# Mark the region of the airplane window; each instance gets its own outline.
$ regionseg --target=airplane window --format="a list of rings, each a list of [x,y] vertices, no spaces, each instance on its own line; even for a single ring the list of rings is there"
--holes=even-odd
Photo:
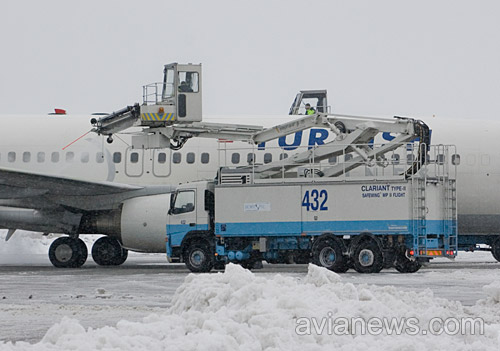
[[[23,162],[30,162],[31,158],[31,153],[29,152],[23,152]]]
[[[264,155],[264,163],[266,164],[272,162],[272,155],[271,153],[267,153],[265,154]]]
[[[201,156],[201,163],[204,164],[208,164],[209,162],[209,153],[202,153]]]
[[[232,153],[231,158],[231,162],[234,164],[238,164],[240,161],[240,154],[238,153]]]
[[[400,162],[400,155],[398,154],[392,154],[391,158],[392,162],[394,165],[398,165]]]
[[[59,162],[59,152],[52,152],[51,157],[51,162],[55,163]]]
[[[490,163],[490,156],[486,154],[482,154],[484,155],[481,155],[481,165],[484,166],[488,166]]]
[[[67,152],[66,155],[66,162],[73,162],[74,158],[74,152]]]
[[[473,154],[469,154],[471,155],[467,155],[466,160],[467,165],[472,166],[474,166],[476,162],[476,156]]]
[[[337,162],[337,157],[335,156],[333,156],[329,158],[328,161],[329,164],[336,164]]]
[[[166,161],[166,153],[162,152],[158,153],[158,162],[162,164],[164,164]]]
[[[443,165],[445,162],[445,155],[443,154],[438,154],[437,157],[437,163],[441,165]]]
[[[104,161],[104,154],[101,152],[97,152],[96,155],[96,162],[99,163],[103,163]]]
[[[114,152],[113,155],[113,162],[116,163],[120,163],[121,161],[122,156],[121,152]]]
[[[460,155],[458,154],[454,154],[453,156],[452,154],[452,157],[451,161],[453,165],[459,165],[460,163]]]
[[[130,154],[130,162],[133,163],[137,163],[139,160],[139,154],[136,152],[134,152]]]
[[[84,163],[88,163],[89,161],[89,153],[87,152],[83,152],[81,155],[81,162]]]
[[[8,155],[8,161],[11,162],[15,162],[16,158],[16,153],[14,152],[9,152]]]
[[[247,156],[247,163],[249,164],[253,164],[255,161],[255,153],[248,153]]]
[[[45,152],[38,152],[37,155],[37,161],[38,163],[42,163],[45,162]]]
[[[193,164],[195,161],[195,154],[193,152],[189,152],[186,156],[186,162],[189,164]]]
[[[179,164],[181,161],[182,156],[180,152],[174,152],[172,156],[172,160],[174,164]]]
[[[288,158],[288,154],[286,153],[281,153],[280,156],[280,160],[282,160]]]

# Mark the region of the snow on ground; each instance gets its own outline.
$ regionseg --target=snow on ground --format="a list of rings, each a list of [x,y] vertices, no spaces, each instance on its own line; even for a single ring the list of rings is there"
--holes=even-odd
[[[174,294],[171,307],[150,315],[139,322],[119,321],[115,327],[84,328],[78,320],[65,318],[50,329],[39,343],[32,345],[24,342],[0,344],[0,350],[194,350],[364,350],[426,350],[430,349],[451,350],[498,350],[500,337],[500,285],[496,283],[484,287],[489,297],[476,303],[485,321],[484,335],[457,334],[425,335],[423,331],[429,331],[429,322],[434,318],[459,320],[460,318],[475,317],[475,308],[464,308],[461,303],[435,297],[430,290],[419,292],[403,291],[394,287],[346,283],[341,276],[322,268],[310,264],[307,275],[300,277],[292,277],[279,274],[272,276],[259,276],[236,265],[228,265],[224,273],[195,275],[190,273]],[[414,318],[414,327],[399,335],[382,330],[378,335],[363,335],[362,329],[335,328],[338,319],[349,319],[354,317],[363,318],[366,322],[371,318],[396,318],[400,320]],[[316,323],[310,319],[309,334],[305,318],[314,318]]]
[[[51,234],[47,236],[45,236],[40,233],[18,230],[14,234],[8,241],[5,241],[7,230],[0,230],[0,264],[7,264],[11,265],[33,263],[39,263],[41,256],[45,257],[45,261],[48,261],[48,252],[50,244],[60,235]],[[82,235],[81,238],[86,244],[90,253],[93,243],[101,236],[95,235]]]
[[[28,232],[24,231],[16,231],[9,241],[5,242],[5,238],[7,234],[7,230],[0,230],[0,264],[6,264],[29,263],[36,259],[39,254],[47,255],[50,244],[54,239],[53,235],[48,236],[44,236],[39,233]]]
[[[430,349],[453,350],[499,350],[500,327],[500,266],[488,252],[460,253],[456,261],[438,260],[414,274],[400,274],[391,269],[379,274],[363,275],[354,272],[338,275],[315,266],[294,265],[284,266],[265,265],[263,270],[252,273],[234,265],[228,266],[225,273],[190,275],[182,265],[166,265],[163,255],[134,254],[122,267],[105,268],[96,266],[90,259],[83,268],[76,270],[62,270],[53,268],[47,258],[48,245],[55,239],[27,232],[16,233],[10,241],[0,244],[0,350],[90,350],[94,349],[195,350],[203,349],[282,350],[362,350],[423,350]],[[418,324],[405,324],[409,329],[401,335],[386,335],[390,332],[384,327],[380,335],[364,335],[360,329],[336,330],[335,323],[353,317],[362,317],[365,322],[371,318],[395,317],[404,324],[417,318]],[[454,322],[469,317],[482,318],[485,324],[484,335],[471,335],[470,330],[458,335],[423,333],[429,329],[429,321],[435,317]],[[89,248],[97,237],[87,236],[85,240]],[[40,261],[32,265],[33,257]]]

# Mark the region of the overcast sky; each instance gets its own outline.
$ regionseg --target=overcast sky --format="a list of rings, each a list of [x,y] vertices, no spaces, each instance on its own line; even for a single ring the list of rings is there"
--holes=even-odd
[[[478,118],[500,118],[500,1],[330,1],[128,1],[52,1],[1,0],[0,35],[2,46],[0,61],[0,114],[25,113],[44,114],[56,107],[66,108],[71,113],[110,112],[142,100],[142,85],[161,80],[163,65],[170,62],[190,62],[203,64],[203,99],[204,114],[286,114],[296,92],[302,89],[328,89],[333,112],[382,116],[403,115],[419,117],[432,116]]]

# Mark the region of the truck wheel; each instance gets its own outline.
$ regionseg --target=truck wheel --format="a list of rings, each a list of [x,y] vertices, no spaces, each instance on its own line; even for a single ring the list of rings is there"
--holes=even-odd
[[[311,262],[311,254],[309,251],[305,250],[303,251],[301,251],[294,256],[294,262],[297,264],[307,264]]]
[[[496,260],[500,262],[500,238],[497,238],[493,243],[491,246],[491,252],[493,256]]]
[[[214,255],[208,244],[204,241],[200,241],[196,240],[189,243],[183,254],[183,259],[188,269],[192,272],[198,273],[203,272],[209,272],[213,267],[213,257]]]
[[[384,264],[383,255],[377,243],[372,240],[363,240],[354,248],[353,257],[353,266],[356,271],[360,273],[377,273],[381,271]]]
[[[80,238],[76,239],[68,237],[62,237],[55,240],[51,245],[49,249],[49,259],[54,266],[58,268],[77,268],[82,266],[86,261],[88,254],[87,248],[84,242]]]
[[[124,249],[121,244],[116,238],[108,237],[102,237],[95,242],[92,247],[92,256],[95,263],[102,266],[117,266],[123,264],[126,260],[128,256],[128,250]]]
[[[250,270],[262,269],[263,268],[262,261],[260,260],[248,260],[240,262],[240,265],[244,268]]]
[[[394,266],[397,271],[401,273],[414,273],[418,271],[422,266],[422,265],[419,261],[415,260],[411,260],[401,253],[397,258],[395,263]]]
[[[214,264],[213,268],[216,270],[225,270],[225,262],[221,261],[215,261]]]
[[[339,273],[343,273],[347,271],[349,267],[347,263],[347,258],[343,255],[341,243],[331,238],[327,238],[322,240],[315,244],[312,250],[312,263],[319,266],[324,267],[335,272]]]

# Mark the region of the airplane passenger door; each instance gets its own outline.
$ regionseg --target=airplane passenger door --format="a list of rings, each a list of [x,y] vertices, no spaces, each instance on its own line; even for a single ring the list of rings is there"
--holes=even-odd
[[[153,155],[153,172],[154,176],[161,177],[168,177],[171,172],[171,149],[155,149]]]
[[[138,177],[142,176],[144,167],[144,150],[140,149],[136,149],[128,148],[126,153],[125,168],[125,172],[127,176],[134,177]]]

